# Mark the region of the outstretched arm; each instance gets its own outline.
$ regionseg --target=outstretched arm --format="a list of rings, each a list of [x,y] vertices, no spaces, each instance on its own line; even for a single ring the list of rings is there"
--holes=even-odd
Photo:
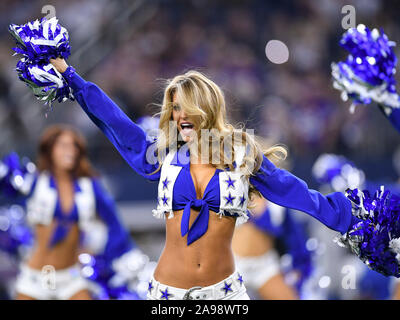
[[[332,193],[325,196],[315,190],[309,189],[306,183],[289,172],[285,170],[278,168],[264,156],[262,164],[255,176],[250,177],[250,183],[267,199],[279,205],[304,212],[315,218],[331,229],[338,231],[345,234],[349,229],[358,219],[352,215],[352,208],[350,200],[343,194],[338,192]]]
[[[81,78],[72,67],[68,67],[64,59],[58,58],[49,60],[64,77],[69,85],[73,90],[74,96],[83,109],[94,123],[98,126],[113,144],[128,163],[136,172],[150,180],[158,180],[161,173],[150,174],[158,168],[158,162],[154,155],[155,147],[155,143],[151,143],[147,141],[145,132],[133,122],[129,118],[98,86]]]

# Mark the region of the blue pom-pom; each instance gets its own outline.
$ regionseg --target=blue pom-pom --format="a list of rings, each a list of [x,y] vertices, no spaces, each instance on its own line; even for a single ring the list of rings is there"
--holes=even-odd
[[[16,258],[20,258],[21,250],[22,247],[28,248],[33,245],[33,236],[32,231],[29,227],[26,220],[26,214],[22,206],[16,205],[8,207],[0,207],[0,250],[1,250]]]
[[[24,82],[30,89],[37,98],[39,100],[50,105],[56,100],[59,102],[63,102],[68,99],[75,100],[71,89],[61,74],[56,70],[52,64],[46,63],[32,63],[23,58],[17,64],[16,70],[20,80]]]
[[[353,208],[353,213],[360,221],[353,225],[347,233],[337,239],[339,245],[346,246],[362,260],[369,268],[378,272],[386,276],[391,276],[400,277],[400,198],[389,191],[384,191],[383,186],[380,190],[375,192],[373,196],[365,189],[362,193],[357,189],[351,190],[347,190],[347,197],[351,200]]]
[[[393,49],[395,42],[390,41],[383,31],[380,32],[376,29],[370,30],[361,24],[354,28],[349,29],[342,37],[339,44],[350,53],[345,62],[331,63],[334,88],[342,91],[341,97],[346,102],[349,98],[353,101],[351,111],[354,111],[355,105],[362,104],[368,104],[373,101],[387,108],[400,108],[399,96],[396,92],[396,85],[395,76],[397,60]]]
[[[15,39],[17,43],[17,47],[13,49],[16,53],[24,55],[28,59],[33,62],[40,63],[38,62],[48,63],[49,59],[52,58],[62,57],[66,60],[70,55],[70,51],[69,36],[67,30],[58,23],[58,18],[54,17],[48,20],[45,18],[21,25],[13,24],[9,26],[9,31]]]
[[[62,102],[68,99],[74,100],[73,94],[71,89],[61,74],[49,63],[49,59],[54,58],[61,57],[65,59],[70,56],[70,49],[69,38],[67,30],[59,24],[57,18],[54,17],[48,20],[44,18],[22,25],[17,25],[13,24],[9,26],[9,31],[15,39],[17,43],[17,47],[13,48],[16,54],[24,55],[17,64],[16,69],[20,80],[24,82],[31,90],[37,98],[45,103],[50,105],[56,100]]]
[[[26,193],[26,188],[29,183],[30,178],[29,180],[28,176],[32,177],[36,171],[36,167],[30,160],[26,158],[21,161],[19,157],[15,152],[11,152],[3,158],[0,162],[0,195],[4,195],[7,197],[13,197],[22,194]]]
[[[110,261],[106,260],[104,256],[100,255],[93,256],[87,253],[83,253],[78,257],[82,267],[82,275],[88,280],[95,284],[97,288],[95,295],[97,299],[104,300],[112,299],[125,300],[139,300],[142,298],[135,292],[137,291],[131,289],[126,281],[116,286],[112,286],[112,280],[116,273],[113,269]]]
[[[315,162],[312,168],[312,173],[317,182],[322,185],[328,185],[332,190],[341,192],[349,188],[358,188],[364,184],[365,180],[365,176],[364,172],[356,167],[354,163],[343,156],[334,154],[321,154]]]

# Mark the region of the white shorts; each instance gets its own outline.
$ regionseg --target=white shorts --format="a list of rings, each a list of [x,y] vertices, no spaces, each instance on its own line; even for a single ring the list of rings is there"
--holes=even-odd
[[[253,290],[257,290],[263,286],[266,282],[276,275],[280,274],[280,262],[278,253],[273,249],[262,255],[258,256],[251,256],[247,257],[235,256],[235,260],[237,268],[242,273],[247,287]]]
[[[18,293],[23,294],[38,300],[68,300],[75,294],[85,289],[88,289],[88,283],[86,279],[81,276],[80,267],[76,265],[66,269],[56,270],[50,266],[46,266],[41,270],[33,269],[23,263],[20,268],[20,273],[17,278],[15,290]]]
[[[232,275],[221,281],[216,284],[205,287],[195,287],[188,289],[183,289],[165,285],[159,282],[152,277],[149,283],[147,295],[147,300],[250,300],[243,282],[242,277],[238,272],[234,272]]]

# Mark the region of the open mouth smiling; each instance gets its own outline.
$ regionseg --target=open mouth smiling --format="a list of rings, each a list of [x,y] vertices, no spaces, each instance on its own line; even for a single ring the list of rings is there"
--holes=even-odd
[[[180,125],[181,130],[181,134],[183,134],[185,136],[190,136],[193,131],[194,127],[194,125],[192,123],[188,122],[182,122]]]
[[[180,126],[182,130],[187,129],[193,129],[194,125],[188,122],[184,122],[180,124]]]

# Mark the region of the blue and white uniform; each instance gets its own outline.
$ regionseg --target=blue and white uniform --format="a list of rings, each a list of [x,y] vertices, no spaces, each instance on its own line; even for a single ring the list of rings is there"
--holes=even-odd
[[[132,251],[135,246],[128,233],[119,221],[114,202],[96,178],[82,177],[74,180],[74,203],[70,212],[63,212],[61,206],[55,180],[49,172],[42,173],[25,177],[26,183],[23,187],[26,197],[25,201],[27,214],[27,221],[32,226],[39,225],[49,225],[56,220],[56,226],[47,246],[53,247],[65,239],[74,223],[78,225],[84,240],[99,219],[107,228],[107,235],[97,254],[110,264],[128,252]],[[88,288],[88,283],[81,275],[80,268],[78,264],[64,270],[55,270],[51,286],[46,285],[42,280],[51,278],[44,276],[43,271],[31,269],[25,264],[21,264],[21,271],[16,283],[16,291],[38,299],[68,299],[79,291]]]
[[[158,207],[154,213],[160,217],[165,211],[169,214],[175,210],[184,209],[181,225],[181,237],[187,236],[188,245],[199,239],[208,229],[209,210],[217,214],[234,215],[245,220],[246,205],[248,194],[248,185],[240,171],[225,171],[217,170],[207,187],[202,199],[197,199],[189,169],[189,162],[190,156],[186,151],[178,153],[178,160],[174,162],[175,155],[169,153],[166,158],[168,170],[163,170],[164,164],[157,173],[151,174],[160,166],[156,160],[150,163],[146,160],[146,154],[150,151],[155,149],[155,142],[148,141],[144,131],[129,119],[113,101],[96,85],[81,78],[72,67],[68,67],[63,76],[73,90],[74,96],[83,109],[92,120],[103,132],[113,144],[131,167],[138,173],[147,179],[154,181],[159,181]],[[336,192],[325,196],[314,190],[310,190],[305,182],[286,171],[278,168],[264,156],[260,169],[254,175],[250,177],[249,182],[267,199],[279,205],[305,212],[332,229],[344,233],[358,220],[353,216],[351,203],[343,193]],[[190,208],[195,208],[201,212],[189,230],[188,226]],[[171,180],[176,183],[167,183]]]

